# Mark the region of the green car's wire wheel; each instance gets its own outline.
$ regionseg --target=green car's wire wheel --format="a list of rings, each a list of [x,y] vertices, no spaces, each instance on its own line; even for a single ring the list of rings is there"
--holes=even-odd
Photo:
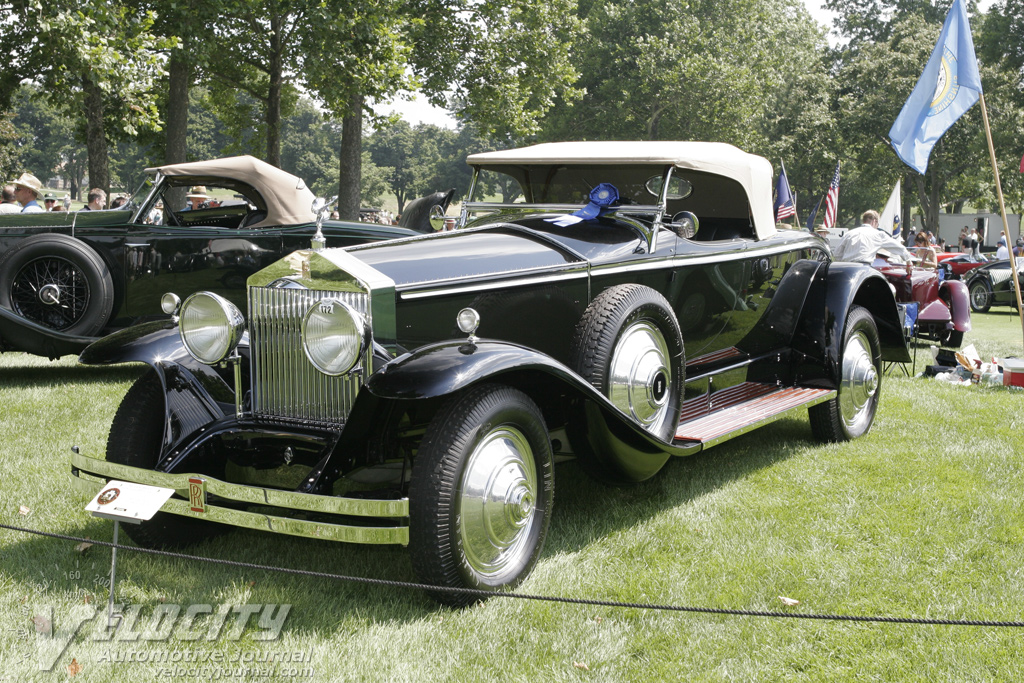
[[[111,274],[103,260],[88,246],[79,240],[60,234],[44,234],[20,241],[0,258],[0,305],[9,308],[19,315],[38,324],[69,334],[93,337],[101,331],[109,319],[113,309],[114,291]]]

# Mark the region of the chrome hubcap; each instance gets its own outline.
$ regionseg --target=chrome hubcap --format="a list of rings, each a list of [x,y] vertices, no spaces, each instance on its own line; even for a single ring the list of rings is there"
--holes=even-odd
[[[879,379],[870,344],[865,334],[858,332],[851,336],[844,350],[842,364],[842,375],[839,393],[839,404],[841,416],[850,434],[857,435],[865,430],[872,416],[872,402],[877,392]]]
[[[609,399],[624,412],[630,415],[650,431],[657,433],[667,415],[671,372],[667,344],[661,332],[649,321],[638,321],[627,327],[620,336],[613,353],[609,369]]]
[[[484,436],[467,461],[456,503],[460,539],[467,566],[462,568],[463,574],[491,577],[517,565],[531,554],[531,533],[538,520],[536,508],[538,479],[532,450],[525,436],[515,427],[503,425],[493,429]]]

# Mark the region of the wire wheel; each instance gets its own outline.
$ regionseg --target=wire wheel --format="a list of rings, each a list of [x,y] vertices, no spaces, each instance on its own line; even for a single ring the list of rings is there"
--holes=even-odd
[[[12,310],[24,317],[56,330],[66,330],[82,320],[88,308],[90,300],[90,287],[85,275],[72,261],[56,256],[48,256],[32,260],[16,272],[12,280],[10,294]]]
[[[45,233],[20,241],[0,257],[0,305],[33,322],[70,335],[92,336],[102,331],[113,311],[114,291],[112,276],[103,258],[88,245],[80,240],[59,233]]]
[[[969,289],[969,300],[972,311],[982,313],[987,312],[991,306],[992,292],[987,282],[981,279],[971,282]]]

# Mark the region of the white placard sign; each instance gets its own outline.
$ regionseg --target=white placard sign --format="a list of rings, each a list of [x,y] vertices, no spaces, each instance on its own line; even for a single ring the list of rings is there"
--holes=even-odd
[[[90,502],[85,509],[96,516],[113,520],[137,524],[150,519],[173,494],[175,490],[119,481],[110,481]]]

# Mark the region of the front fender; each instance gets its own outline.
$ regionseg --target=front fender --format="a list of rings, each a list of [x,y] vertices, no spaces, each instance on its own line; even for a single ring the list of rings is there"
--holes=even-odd
[[[129,327],[94,342],[82,351],[78,362],[87,365],[102,365],[133,362],[142,362],[151,366],[159,378],[164,390],[165,402],[165,416],[162,452],[166,453],[185,441],[194,432],[227,414],[235,400],[235,392],[225,369],[223,377],[217,368],[196,361],[185,349],[175,323],[168,319]]]
[[[700,443],[665,443],[624,414],[592,385],[559,361],[530,348],[494,340],[478,340],[474,343],[466,341],[452,341],[428,345],[395,359],[372,376],[365,388],[376,397],[386,400],[410,400],[442,397],[483,381],[493,381],[518,386],[543,406],[555,400],[567,410],[572,441],[587,440],[590,449],[604,461],[614,463],[626,479],[640,481],[656,473],[669,456],[689,455],[700,450]]]
[[[948,302],[954,329],[961,332],[967,332],[971,331],[969,292],[966,284],[960,280],[946,280],[940,283],[939,292],[941,298]]]
[[[423,346],[392,361],[373,374],[366,388],[377,397],[388,399],[425,399],[446,396],[479,382],[506,373],[539,371],[586,392],[601,396],[597,390],[560,362],[538,351],[515,344],[494,340],[450,341]]]
[[[4,307],[0,307],[0,350],[22,352],[47,357],[52,360],[65,355],[78,354],[91,343],[95,342],[98,338],[73,335],[68,335],[29,320]]]

